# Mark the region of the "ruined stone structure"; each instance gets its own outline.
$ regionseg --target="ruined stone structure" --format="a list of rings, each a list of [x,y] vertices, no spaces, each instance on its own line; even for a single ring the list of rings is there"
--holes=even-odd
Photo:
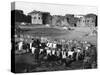
[[[96,21],[96,16],[89,16],[85,15],[85,16],[79,18],[79,20],[77,22],[77,26],[80,27],[95,27],[97,22]]]
[[[67,23],[67,18],[65,16],[53,15],[52,18],[52,25],[55,26],[69,26],[68,21]]]
[[[76,27],[77,25],[76,24],[79,18],[77,16],[76,18],[74,14],[67,14],[65,15],[66,17],[68,22],[71,27]]]

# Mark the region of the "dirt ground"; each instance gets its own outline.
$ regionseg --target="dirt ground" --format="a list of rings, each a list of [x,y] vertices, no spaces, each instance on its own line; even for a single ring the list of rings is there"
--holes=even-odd
[[[25,72],[37,72],[50,71],[57,71],[61,70],[59,71],[64,70],[72,70],[83,69],[83,64],[82,66],[83,62],[82,60],[73,62],[66,67],[63,63],[63,65],[61,65],[55,62],[42,62],[42,64],[38,63],[36,63],[34,59],[34,55],[33,55],[29,53],[26,54],[20,55],[16,55],[15,57],[16,61],[15,59],[16,64],[15,65],[16,69],[15,67],[17,73],[18,71],[18,73]]]

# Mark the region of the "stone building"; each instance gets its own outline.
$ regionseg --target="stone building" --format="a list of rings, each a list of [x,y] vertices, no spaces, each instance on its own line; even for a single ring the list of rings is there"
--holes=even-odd
[[[55,26],[69,26],[68,21],[67,23],[67,18],[64,16],[57,15],[53,15],[52,18],[51,22],[52,20],[52,25]]]
[[[91,14],[87,15],[84,15],[82,18],[81,16],[77,22],[77,26],[80,27],[93,27],[97,26],[97,19],[95,15]]]
[[[52,24],[53,26],[57,26],[61,25],[60,18],[61,17],[57,15],[53,15],[52,18]]]
[[[49,21],[50,17],[50,13],[48,12],[43,12],[34,10],[31,12],[27,14],[31,16],[31,23],[34,24],[48,24],[50,20]]]
[[[68,22],[71,27],[76,27],[76,24],[79,18],[77,17],[73,14],[67,14],[65,15],[66,17]]]
[[[31,16],[31,23],[34,24],[42,24],[42,13],[39,11],[35,11],[35,10],[27,14]]]
[[[64,15],[64,17],[62,17],[61,25],[63,26],[67,26],[68,28],[69,24],[67,19]]]

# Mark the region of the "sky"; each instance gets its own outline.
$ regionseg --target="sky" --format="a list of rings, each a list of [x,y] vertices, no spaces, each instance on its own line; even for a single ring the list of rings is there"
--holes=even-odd
[[[70,14],[81,15],[85,15],[89,13],[97,14],[98,12],[97,11],[97,7],[91,6],[87,6],[83,5],[85,6],[80,5],[76,5],[62,4],[52,4],[40,3],[26,2],[15,2],[15,9],[23,10],[24,11],[24,15],[25,13],[26,15],[30,12],[34,10],[46,12],[50,12],[51,15],[60,15],[64,16],[66,14]]]

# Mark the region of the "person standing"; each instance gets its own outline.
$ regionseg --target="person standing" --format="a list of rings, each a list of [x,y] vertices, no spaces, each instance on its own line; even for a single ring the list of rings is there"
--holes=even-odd
[[[21,49],[22,51],[23,43],[21,40],[18,44],[18,48],[19,52]]]

